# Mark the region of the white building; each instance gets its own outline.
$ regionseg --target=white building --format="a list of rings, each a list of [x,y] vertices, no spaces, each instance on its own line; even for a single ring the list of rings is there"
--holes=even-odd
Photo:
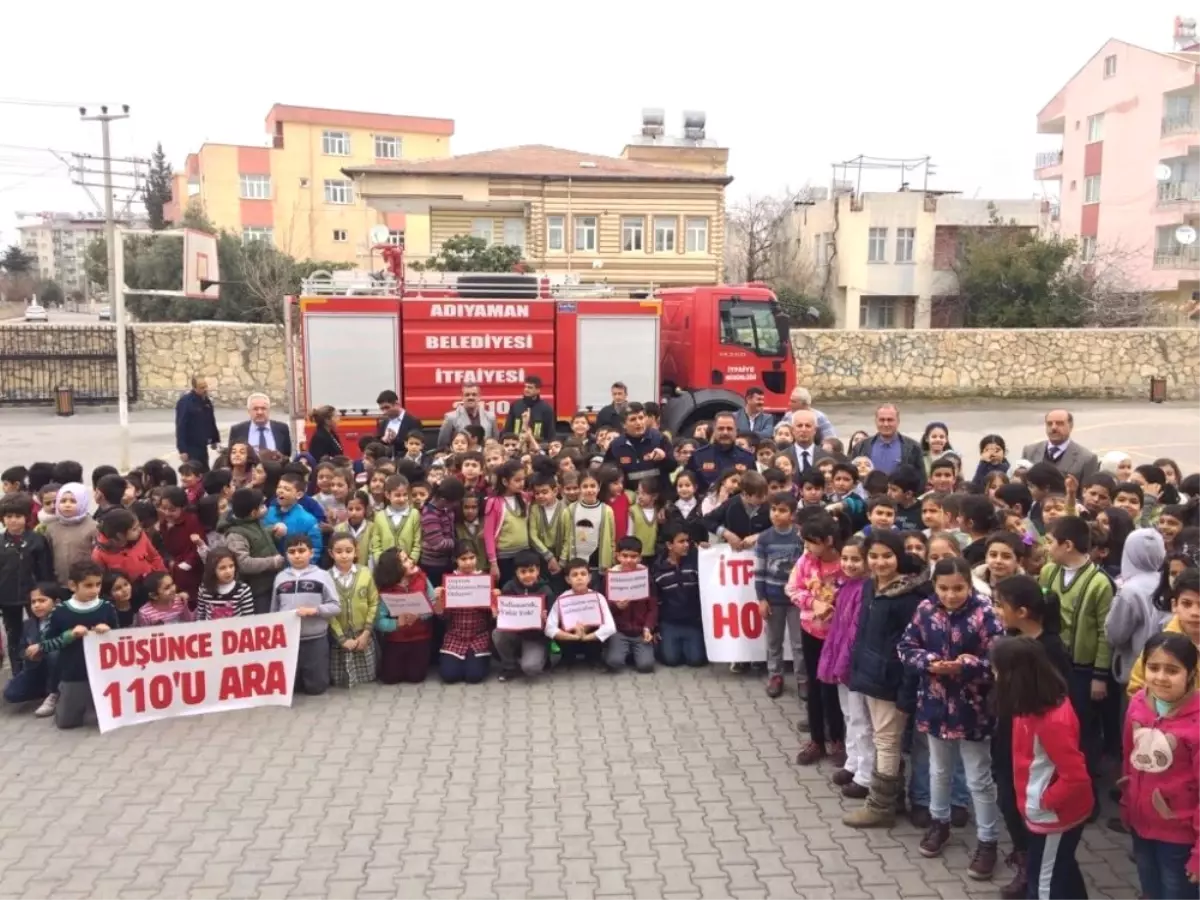
[[[900,329],[942,327],[952,324],[941,317],[938,297],[953,297],[958,289],[952,269],[965,229],[990,227],[998,220],[1006,226],[1042,228],[1052,216],[1050,205],[1038,200],[1004,200],[966,199],[954,193],[915,190],[886,193],[843,194],[795,208],[792,229],[802,253],[814,267],[816,292],[824,291],[836,314],[838,328]]]

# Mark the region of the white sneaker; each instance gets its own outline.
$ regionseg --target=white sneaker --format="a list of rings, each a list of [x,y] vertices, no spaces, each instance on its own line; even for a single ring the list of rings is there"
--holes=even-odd
[[[43,700],[33,714],[37,717],[49,717],[54,715],[58,700],[58,693],[51,693]]]

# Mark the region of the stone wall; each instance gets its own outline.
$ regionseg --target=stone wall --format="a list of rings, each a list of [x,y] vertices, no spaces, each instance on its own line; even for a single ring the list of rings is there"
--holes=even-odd
[[[794,330],[791,335],[798,365],[798,382],[820,397],[846,399],[984,397],[1039,398],[1147,398],[1152,377],[1165,377],[1169,400],[1200,400],[1200,329],[1022,329],[1000,330],[971,329],[893,330]]]
[[[269,394],[277,407],[282,408],[286,382],[284,356],[283,328],[276,326],[223,323],[163,324],[148,323],[132,325],[135,338],[135,360],[138,382],[138,408],[169,408],[174,406],[181,392],[186,390],[193,374],[206,378],[215,406],[243,407],[249,394],[257,390]]]

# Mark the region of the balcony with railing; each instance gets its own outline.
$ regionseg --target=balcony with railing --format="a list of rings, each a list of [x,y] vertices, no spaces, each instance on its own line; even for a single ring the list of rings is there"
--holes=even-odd
[[[1200,200],[1200,182],[1184,181],[1161,181],[1157,187],[1157,197],[1159,205],[1179,202],[1191,202]]]
[[[1200,111],[1195,106],[1187,110],[1178,112],[1163,116],[1161,122],[1161,137],[1169,137],[1190,132],[1194,132],[1200,129]]]
[[[1063,150],[1055,150],[1038,152],[1035,157],[1035,178],[1043,179],[1048,178],[1061,177],[1061,171],[1054,171],[1060,169],[1063,162]]]
[[[1175,244],[1156,249],[1153,262],[1154,268],[1163,269],[1190,269],[1194,271],[1200,263],[1200,244],[1185,245]]]

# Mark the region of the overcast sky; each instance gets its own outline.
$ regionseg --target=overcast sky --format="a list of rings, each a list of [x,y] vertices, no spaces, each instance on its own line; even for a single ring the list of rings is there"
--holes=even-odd
[[[981,197],[1024,198],[1041,194],[1031,175],[1035,151],[1054,147],[1054,138],[1035,134],[1035,114],[1110,36],[1159,50],[1170,50],[1173,18],[1191,4],[1161,0],[1101,4],[1064,0],[1008,0],[1004,3],[916,2],[803,3],[792,0],[673,4],[653,0],[460,2],[447,6],[401,2],[347,5],[249,0],[207,0],[188,9],[134,0],[104,5],[68,0],[55,4],[12,3],[5,13],[4,77],[0,89],[0,242],[13,241],[17,211],[93,210],[92,202],[51,154],[33,148],[100,153],[99,125],[79,122],[78,104],[131,105],[132,118],[112,125],[114,156],[147,156],[160,140],[175,168],[204,141],[264,145],[264,115],[276,103],[454,118],[453,153],[537,142],[615,157],[639,126],[642,107],[664,107],[669,133],[678,133],[683,109],[706,110],[709,136],[731,150],[732,196],[831,181],[831,163],[863,154],[892,157],[932,156],[938,169],[930,186]],[[895,190],[899,177],[880,173],[864,189]],[[61,102],[62,106],[17,105],[14,100]]]

